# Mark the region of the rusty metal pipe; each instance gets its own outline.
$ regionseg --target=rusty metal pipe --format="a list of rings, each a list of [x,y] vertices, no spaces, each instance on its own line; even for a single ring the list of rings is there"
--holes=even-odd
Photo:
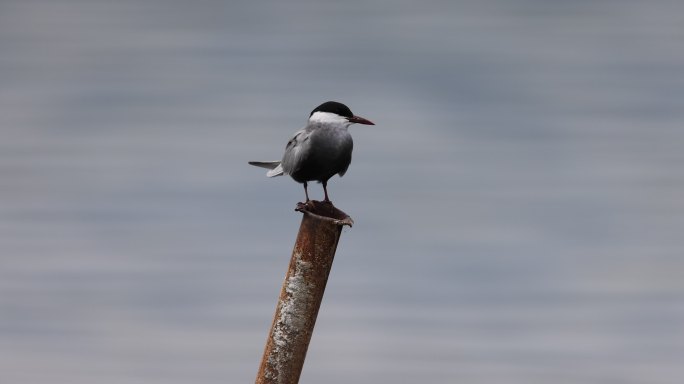
[[[294,384],[298,383],[313,330],[343,225],[351,226],[353,222],[349,216],[329,203],[314,201],[310,201],[305,204],[298,203],[296,210],[304,213],[292,254],[288,270],[281,291],[274,318],[256,379],[256,384]]]

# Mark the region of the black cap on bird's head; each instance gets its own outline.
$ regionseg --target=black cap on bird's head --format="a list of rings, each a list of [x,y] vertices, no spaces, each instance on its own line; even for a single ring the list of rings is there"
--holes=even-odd
[[[332,113],[344,117],[346,117],[349,122],[354,123],[369,125],[375,125],[372,122],[364,118],[354,115],[350,109],[345,105],[341,103],[334,101],[329,101],[322,104],[317,107],[311,112],[310,117],[317,112]]]
[[[345,105],[341,103],[333,101],[329,101],[322,104],[317,107],[311,112],[310,116],[317,112],[323,112],[334,113],[341,116],[347,117],[351,117],[354,115],[349,108]]]

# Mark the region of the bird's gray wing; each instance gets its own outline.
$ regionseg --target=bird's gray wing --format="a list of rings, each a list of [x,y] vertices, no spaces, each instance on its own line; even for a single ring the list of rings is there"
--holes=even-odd
[[[288,141],[281,165],[285,173],[291,174],[297,171],[301,165],[303,160],[306,156],[308,151],[308,142],[311,132],[306,130],[300,130]]]
[[[267,172],[267,177],[274,177],[283,175],[284,173],[282,166],[279,161],[279,163],[276,168],[273,169]]]

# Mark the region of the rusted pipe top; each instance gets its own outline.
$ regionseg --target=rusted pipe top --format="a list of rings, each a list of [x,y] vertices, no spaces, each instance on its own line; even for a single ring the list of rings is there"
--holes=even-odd
[[[310,200],[305,203],[298,203],[295,210],[303,213],[306,215],[311,215],[323,220],[329,220],[338,225],[341,226],[347,225],[352,227],[353,221],[346,213],[338,209],[330,202],[326,202]]]

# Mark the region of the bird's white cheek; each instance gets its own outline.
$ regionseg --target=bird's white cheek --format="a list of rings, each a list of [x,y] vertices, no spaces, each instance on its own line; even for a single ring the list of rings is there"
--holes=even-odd
[[[313,113],[309,119],[310,123],[335,124],[341,124],[348,125],[349,123],[348,119],[342,116],[333,113],[325,112],[319,112],[321,111]]]

